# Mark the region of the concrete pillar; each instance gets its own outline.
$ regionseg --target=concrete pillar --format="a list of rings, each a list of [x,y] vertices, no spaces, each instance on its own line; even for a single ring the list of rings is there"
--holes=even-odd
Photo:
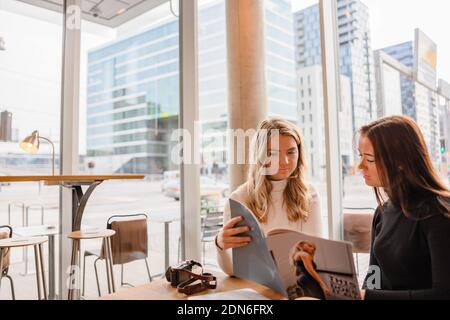
[[[229,94],[229,129],[256,129],[260,122],[267,118],[268,112],[266,89],[265,56],[264,0],[226,0],[227,35]],[[230,190],[232,191],[246,181],[246,165],[229,164],[230,178]],[[234,155],[245,150],[238,150],[234,142],[230,147],[230,154]],[[248,142],[245,147],[246,158],[248,159]]]

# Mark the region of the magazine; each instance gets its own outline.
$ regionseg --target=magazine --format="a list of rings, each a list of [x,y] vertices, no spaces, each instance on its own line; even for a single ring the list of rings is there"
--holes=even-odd
[[[353,256],[351,243],[324,239],[291,230],[272,230],[265,236],[253,214],[240,202],[230,199],[231,218],[241,216],[245,219],[238,226],[248,225],[251,230],[240,236],[249,236],[253,239],[246,247],[232,249],[234,275],[241,278],[252,280],[268,287],[292,300],[300,298],[311,298],[331,300],[360,300],[360,293]]]

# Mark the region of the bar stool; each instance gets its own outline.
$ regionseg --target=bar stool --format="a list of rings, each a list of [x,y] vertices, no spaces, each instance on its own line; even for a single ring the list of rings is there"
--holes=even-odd
[[[6,252],[12,248],[25,247],[33,246],[35,255],[36,275],[37,280],[38,300],[43,300],[41,299],[47,300],[47,291],[43,258],[43,244],[48,241],[47,237],[33,237],[31,238],[12,238],[0,240],[0,270],[4,269],[3,268],[3,260]],[[0,289],[1,287],[1,281],[4,274],[0,273]]]
[[[111,237],[115,234],[115,230],[106,230],[84,231],[75,231],[69,234],[67,238],[72,239],[73,244],[72,249],[71,266],[79,269],[81,265],[80,258],[81,257],[80,250],[80,244],[81,240],[96,239],[103,239],[105,251],[104,255],[106,264],[106,270],[108,286],[108,291],[111,295],[111,293],[115,292],[115,288],[113,270],[112,254],[111,243]],[[68,299],[71,300],[78,299],[80,296],[80,287],[78,282],[76,286],[71,280],[69,287]]]
[[[23,202],[12,202],[8,204],[8,225],[11,225],[11,216],[12,208],[17,207],[21,208],[22,214],[22,227],[29,227],[29,218],[30,210],[40,210],[41,216],[41,225],[44,225],[45,209],[44,205],[40,204],[33,204],[27,205]],[[25,246],[23,249],[22,259],[25,263],[25,267],[23,275],[28,275],[28,251]]]

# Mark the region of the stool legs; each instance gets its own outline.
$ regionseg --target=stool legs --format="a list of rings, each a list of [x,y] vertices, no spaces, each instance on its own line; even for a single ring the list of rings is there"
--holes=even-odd
[[[42,299],[41,292],[41,286],[40,288],[41,280],[40,264],[40,260],[38,257],[38,249],[36,245],[32,247],[34,247],[35,261],[36,274],[37,284],[38,299],[40,300]]]
[[[43,291],[45,299],[48,299],[48,295],[46,283],[45,272],[43,256],[43,244],[39,244],[38,249],[40,258],[40,262],[42,275],[42,281]]]
[[[8,275],[5,275],[5,277],[9,279],[10,283],[11,292],[12,300],[16,300],[15,294],[14,283],[12,277]]]
[[[105,262],[107,279],[108,293],[111,294],[111,283],[110,276],[109,257],[109,248],[107,238],[104,238],[105,250]]]
[[[106,265],[106,269],[108,284],[108,289],[109,293],[115,292],[115,284],[114,280],[113,267],[111,243],[111,236],[115,234],[115,231],[110,230],[106,230],[99,232],[95,232],[85,236],[81,231],[74,231],[67,236],[72,240],[72,248],[71,265],[70,280],[68,294],[68,300],[76,300],[80,299],[81,287],[81,278],[79,277],[79,273],[81,265],[80,242],[81,240],[96,239],[103,239],[103,248]],[[96,271],[96,273],[96,279],[98,276]],[[95,265],[97,261],[93,264]]]
[[[82,291],[81,296],[84,297],[85,295],[85,284],[86,268],[86,250],[85,253],[83,257],[83,261],[82,278]]]
[[[97,258],[94,262],[94,267],[96,279],[98,294],[99,297],[101,297],[101,292],[99,280],[99,277],[97,269],[97,263],[100,259],[101,258]]]
[[[105,243],[105,256],[106,268],[108,284],[108,291],[110,294],[114,292],[115,292],[115,287],[113,269],[112,253],[111,246],[111,240],[109,236],[104,239]]]
[[[78,279],[79,273],[79,269],[81,265],[79,259],[79,251],[80,241],[75,239],[71,242],[73,243],[72,249],[71,264],[70,280],[68,296],[68,299],[71,300],[79,299],[80,293],[79,283]]]
[[[34,245],[35,262],[36,268],[37,287],[38,295],[38,300],[43,300],[41,299],[47,300],[47,290],[45,276],[44,264],[43,260],[42,251],[42,244],[38,244],[40,245]]]

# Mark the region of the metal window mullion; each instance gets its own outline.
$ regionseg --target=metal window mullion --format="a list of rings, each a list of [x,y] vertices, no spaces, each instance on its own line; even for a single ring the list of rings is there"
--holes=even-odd
[[[339,135],[339,112],[341,108],[340,81],[340,64],[338,34],[337,9],[337,5],[336,1],[320,0],[320,6],[322,62],[323,81],[325,134],[327,186],[328,223],[329,239],[343,240],[342,205],[342,176],[340,146]]]
[[[197,0],[179,0],[180,14],[180,21],[179,21],[180,33],[180,128],[187,130],[190,134],[191,150],[184,154],[190,154],[192,158],[189,164],[183,161],[180,168],[181,176],[181,219],[182,259],[188,258],[200,261],[201,252],[200,237],[200,189],[199,174],[200,176],[199,164],[195,162],[198,158],[199,149],[197,148],[199,140],[198,133],[195,127],[199,119],[198,100],[198,48],[197,17],[198,13]]]
[[[73,17],[73,12],[68,13],[68,9],[74,6],[81,8],[81,0],[64,0],[63,39],[63,50],[62,73],[61,96],[61,125],[60,132],[61,136],[60,165],[60,170],[59,174],[68,175],[72,175],[78,173],[78,164],[79,152],[78,148],[79,140],[79,105],[80,63],[80,56],[81,28],[68,28],[68,18]],[[60,231],[61,235],[59,241],[59,267],[57,273],[58,275],[59,291],[58,295],[60,299],[67,297],[67,289],[66,272],[70,266],[71,256],[71,241],[65,236],[72,231],[72,191],[66,188],[60,187]]]

